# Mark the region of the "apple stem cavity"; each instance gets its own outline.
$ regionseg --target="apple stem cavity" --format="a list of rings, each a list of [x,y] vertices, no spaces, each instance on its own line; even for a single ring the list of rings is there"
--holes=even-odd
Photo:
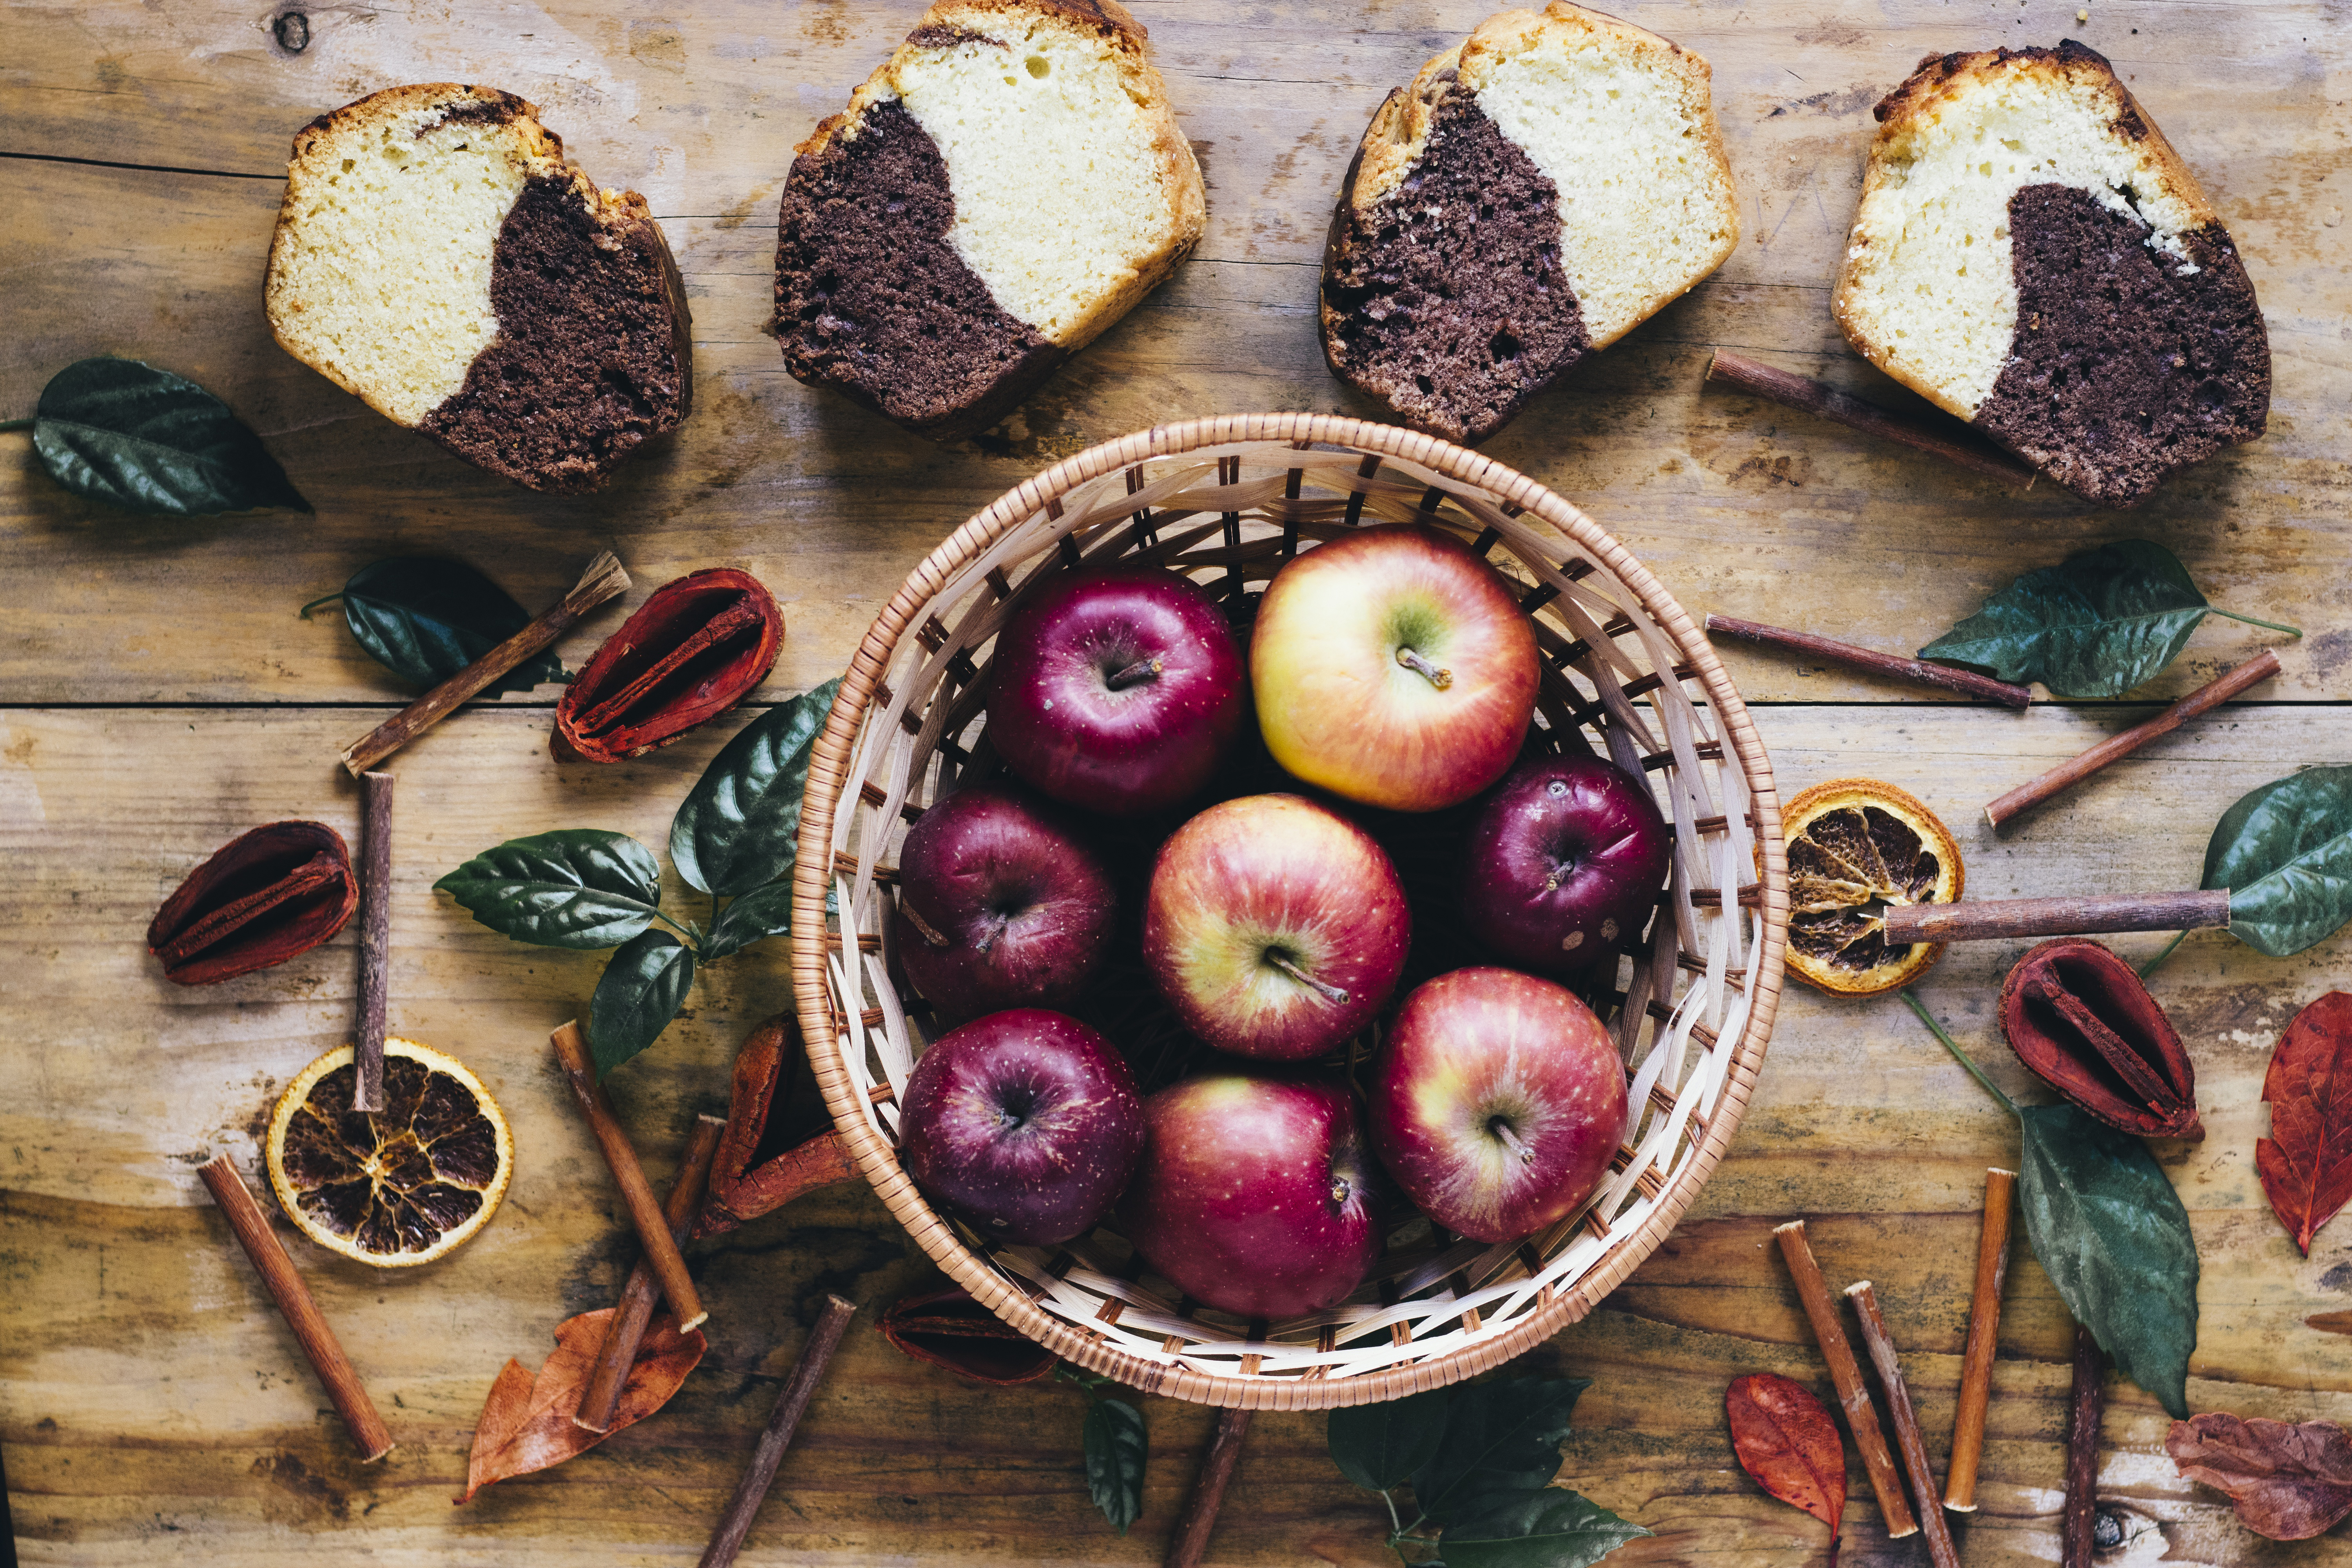
[[[1110,674],[1106,679],[1106,685],[1110,691],[1121,691],[1136,685],[1155,680],[1164,670],[1162,659],[1155,658],[1138,661]]]
[[[1314,990],[1334,1004],[1344,1005],[1350,1001],[1349,994],[1345,990],[1329,984],[1307,973],[1286,955],[1276,950],[1269,949],[1263,954],[1265,962],[1292,979]]]
[[[1449,689],[1453,678],[1450,670],[1434,665],[1411,647],[1400,647],[1396,652],[1397,662],[1403,667],[1413,670],[1426,679],[1438,690]]]
[[[940,932],[918,913],[911,901],[902,897],[899,905],[900,910],[929,946],[935,949],[945,949],[951,945],[950,939]]]
[[[1501,1140],[1518,1158],[1522,1164],[1533,1163],[1536,1150],[1520,1139],[1507,1120],[1499,1115],[1491,1119],[1488,1124],[1489,1131]]]

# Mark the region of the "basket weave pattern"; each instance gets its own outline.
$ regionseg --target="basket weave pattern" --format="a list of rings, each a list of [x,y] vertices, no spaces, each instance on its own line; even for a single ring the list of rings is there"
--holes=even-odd
[[[826,1102],[863,1170],[897,1217],[950,1275],[1020,1331],[1074,1362],[1147,1390],[1226,1406],[1308,1408],[1383,1400],[1474,1375],[1580,1319],[1663,1240],[1720,1158],[1745,1109],[1769,1037],[1780,991],[1788,896],[1778,805],[1765,752],[1724,670],[1688,618],[1633,556],[1570,504],[1523,475],[1444,441],[1391,426],[1304,414],[1218,417],[1159,427],[1090,449],[1024,483],[965,523],[918,567],[865,637],[814,751],[794,885],[793,957],[797,1010]],[[1391,1248],[1340,1306],[1289,1321],[1247,1323],[1185,1301],[1106,1233],[1056,1248],[997,1245],[933,1210],[896,1161],[898,1100],[923,1042],[887,974],[894,868],[906,825],[958,781],[996,770],[982,732],[991,644],[1030,587],[1080,563],[1153,561],[1189,574],[1213,590],[1262,586],[1296,551],[1360,527],[1396,521],[1439,526],[1467,541],[1522,590],[1546,666],[1537,721],[1556,736],[1582,727],[1614,762],[1648,779],[1675,834],[1671,878],[1646,952],[1632,961],[1612,1030],[1628,1066],[1633,1122],[1615,1166],[1581,1213],[1524,1242],[1496,1246],[1438,1237]]]

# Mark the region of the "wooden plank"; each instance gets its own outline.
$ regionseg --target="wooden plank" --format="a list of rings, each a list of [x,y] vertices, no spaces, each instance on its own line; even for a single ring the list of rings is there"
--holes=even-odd
[[[484,1076],[514,1123],[520,1163],[508,1206],[482,1237],[440,1266],[386,1277],[291,1246],[403,1445],[385,1467],[362,1469],[194,1184],[194,1163],[217,1146],[243,1158],[278,1086],[349,1026],[355,982],[350,935],[278,969],[199,991],[163,983],[138,940],[150,911],[185,870],[236,830],[289,814],[356,827],[356,792],[332,763],[346,710],[11,711],[0,727],[0,847],[14,872],[0,918],[12,1092],[0,1105],[12,1331],[0,1344],[1,1430],[27,1562],[268,1563],[362,1547],[388,1563],[667,1559],[699,1543],[824,1290],[880,1305],[935,1277],[864,1189],[827,1190],[708,1249],[700,1280],[717,1325],[711,1353],[668,1411],[572,1465],[449,1510],[481,1394],[507,1356],[535,1363],[562,1317],[608,1302],[632,1254],[609,1184],[545,1058],[546,1029],[583,1005],[601,959],[512,944],[476,926],[429,884],[461,858],[507,837],[560,826],[614,826],[660,848],[669,812],[738,721],[729,718],[638,763],[559,769],[545,760],[543,711],[461,714],[403,755],[404,816],[393,902],[392,1028],[455,1051]],[[1804,1213],[1832,1281],[1876,1280],[1939,1462],[1958,1371],[1982,1167],[2014,1158],[2014,1130],[1895,1001],[1839,1005],[1792,985],[1756,1105],[1686,1225],[1591,1321],[1549,1342],[1522,1370],[1591,1375],[1562,1479],[1660,1533],[1613,1562],[1820,1562],[1820,1529],[1765,1497],[1731,1464],[1719,1406],[1728,1379],[1761,1368],[1826,1384],[1768,1241],[1770,1223]],[[899,1358],[860,1325],[788,1462],[750,1561],[1154,1561],[1207,1431],[1205,1411],[1147,1400],[1154,1454],[1143,1521],[1121,1543],[1084,1503],[1074,1390],[982,1391]],[[1918,792],[1946,816],[1985,895],[2194,880],[2208,825],[2231,798],[2305,758],[2343,754],[2352,725],[2337,710],[2240,709],[2126,761],[2022,830],[1995,841],[1969,808],[2086,742],[2103,721],[2082,713],[1793,707],[1761,716],[1783,787],[1862,772]],[[2157,1146],[2189,1205],[2204,1260],[2202,1331],[2189,1390],[2195,1408],[2352,1421],[2352,1342],[2302,1324],[2340,1303],[2342,1249],[2326,1237],[2305,1262],[2270,1216],[2251,1168],[2266,1054],[2294,1007],[2342,981],[2346,939],[2276,961],[2210,932],[2188,942],[2156,982],[2197,1062],[2207,1142]],[[2004,1315],[1979,1515],[1965,1528],[1971,1564],[2046,1563],[2053,1552],[2068,1330],[2045,1277],[2021,1256]],[[1222,1563],[1380,1563],[1381,1510],[1329,1468],[1317,1416],[1260,1417],[1212,1554]],[[785,997],[785,963],[772,943],[710,971],[663,1043],[614,1079],[614,1096],[658,1184],[694,1112],[723,1102],[726,1064],[743,1030]],[[2247,1548],[2221,1500],[2173,1477],[2154,1402],[2120,1386],[2110,1400],[2106,1493],[2182,1561],[2237,1562]],[[1995,1037],[1991,1003],[2011,947],[1955,948],[1919,990],[2012,1094],[2048,1098]],[[1858,1475],[1847,1562],[1911,1562],[1878,1537]]]

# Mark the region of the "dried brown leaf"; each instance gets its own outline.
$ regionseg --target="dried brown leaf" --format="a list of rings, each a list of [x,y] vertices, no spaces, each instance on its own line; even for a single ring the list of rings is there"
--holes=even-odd
[[[1843,1438],[1828,1411],[1813,1394],[1790,1379],[1770,1373],[1745,1374],[1731,1383],[1725,1400],[1735,1451],[1743,1468],[1772,1496],[1814,1515],[1829,1526],[1833,1557],[1847,1493]]]
[[[674,1313],[658,1316],[646,1329],[609,1430],[599,1434],[572,1422],[614,1308],[576,1315],[556,1328],[557,1347],[534,1378],[519,1361],[510,1360],[493,1384],[476,1430],[464,1494],[452,1501],[467,1502],[482,1488],[500,1480],[550,1468],[592,1447],[603,1438],[660,1410],[705,1353],[705,1337],[699,1330],[679,1335]]]
[[[2352,1198],[2352,994],[2331,991],[2303,1008],[2291,1022],[2274,1051],[2264,1079],[2263,1097],[2272,1107],[2272,1136],[2256,1142],[2256,1163],[2261,1182],[2277,1216],[2306,1257],[2315,1234]]]
[[[2230,1494],[2241,1523],[2271,1540],[2303,1540],[2321,1534],[2352,1512],[2352,1437],[2335,1422],[2313,1421],[2292,1425],[2264,1418],[2243,1420],[2227,1414],[2207,1414],[2172,1424],[2166,1447],[2183,1476]]]

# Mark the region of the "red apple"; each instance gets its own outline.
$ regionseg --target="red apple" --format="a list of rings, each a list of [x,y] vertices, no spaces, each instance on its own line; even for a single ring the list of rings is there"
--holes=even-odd
[[[1530,723],[1539,673],[1532,626],[1501,575],[1450,535],[1431,528],[1397,525],[1361,530],[1301,553],[1275,575],[1257,611],[1249,663],[1261,728],[1274,758],[1295,776],[1347,798],[1391,810],[1428,812],[1465,800],[1498,779],[1517,755]]]
[[[1668,868],[1672,836],[1647,786],[1606,759],[1585,757],[1532,757],[1515,767],[1480,805],[1466,843],[1461,900],[1469,932],[1504,963],[1562,978],[1587,974],[1614,957],[1622,943],[1639,935],[1654,908]]]
[[[1105,1217],[1134,1172],[1144,1138],[1144,1109],[1128,1065],[1097,1032],[1065,1015],[1036,1007],[999,1012],[956,1028],[934,1042],[917,1063],[907,1085],[900,1130],[900,1152],[908,1174],[929,1195],[965,1215],[992,1238],[1024,1244],[1055,1245],[1088,1233]]]
[[[1294,1060],[1320,1056],[1364,1026],[1394,987],[1410,945],[1411,920],[1401,884],[1389,859],[1370,835],[1327,808],[1293,795],[1265,795],[1223,803],[1190,819],[1160,847],[1144,909],[1143,955],[1157,985],[1188,1029],[1216,1048],[1259,1058]]]
[[[1353,1291],[1382,1247],[1380,1206],[1355,1099],[1344,1084],[1318,1078],[1251,1071],[1193,1079],[1160,1091],[1144,1103],[1147,1130],[1143,1156],[1118,1213],[1122,1227],[1149,1265],[1195,1300],[1244,1318],[1285,1319],[1335,1305]]]
[[[1013,773],[1055,799],[1108,816],[1139,816],[1176,805],[1204,785],[1246,720],[1245,676],[1239,647],[1216,600],[1188,578],[1154,565],[1084,569],[1050,582],[1035,592],[999,636],[988,702],[988,738]]]
[[[1497,1244],[1528,1237],[1575,1211],[1598,1186],[1627,1130],[1627,1096],[1624,1068],[1607,1031],[1585,1004],[1557,984],[1505,969],[1486,967],[1453,971],[1415,988],[1403,1002],[1375,1067],[1369,1116],[1373,1146],[1403,1193],[1436,1224],[1475,1240]]]

